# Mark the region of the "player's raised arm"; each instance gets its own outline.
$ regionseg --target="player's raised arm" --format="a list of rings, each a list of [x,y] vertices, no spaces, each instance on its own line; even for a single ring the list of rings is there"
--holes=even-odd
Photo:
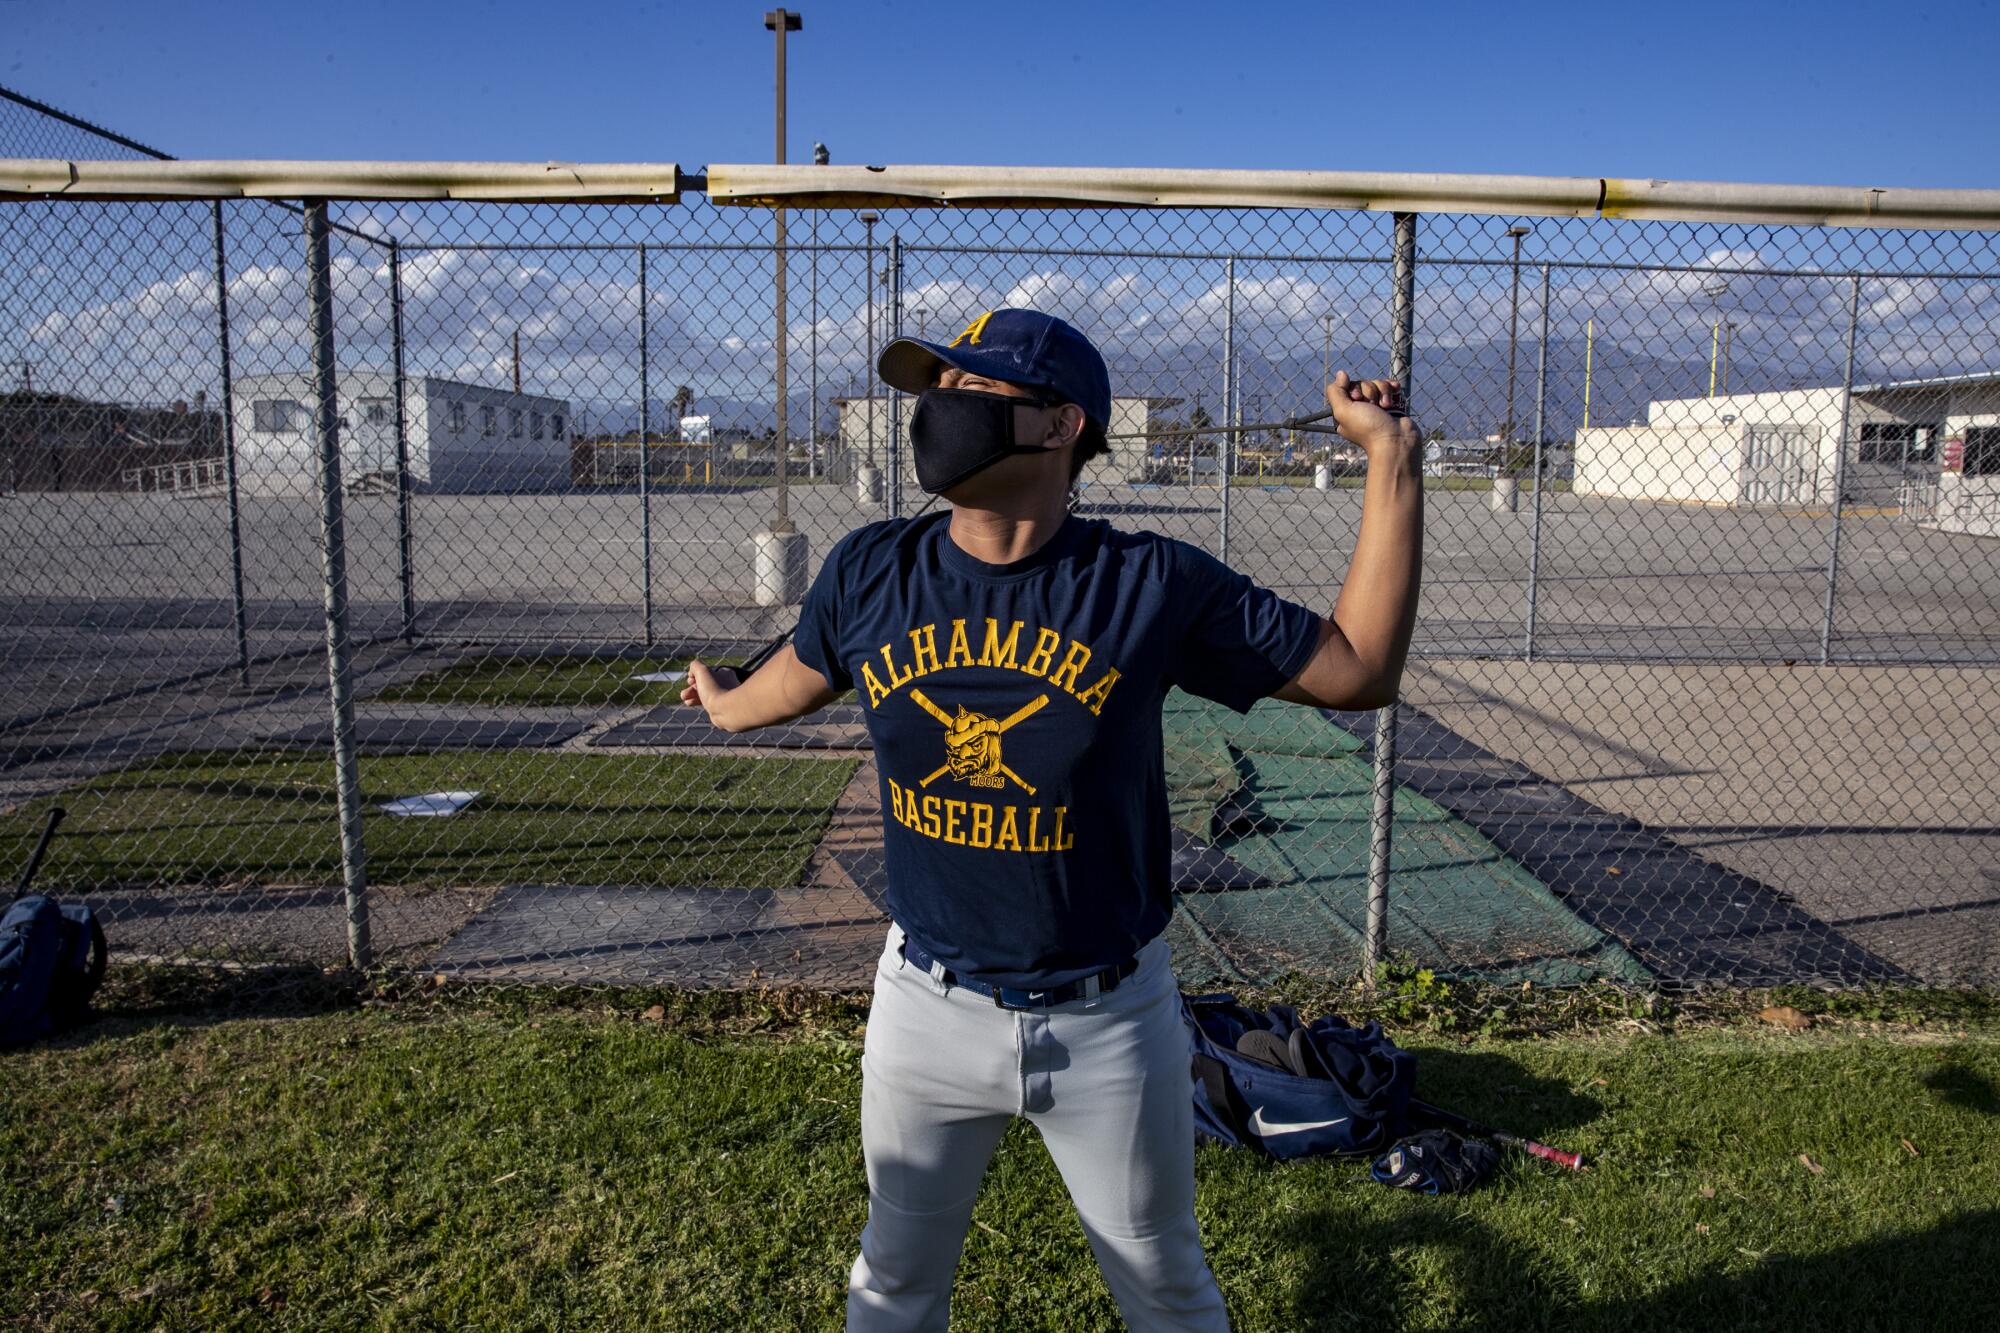
[[[1315,706],[1358,709],[1382,707],[1395,700],[1414,626],[1421,569],[1423,500],[1421,435],[1414,421],[1400,411],[1400,387],[1395,380],[1354,381],[1343,371],[1326,390],[1340,434],[1366,451],[1368,462],[1361,522],[1354,553],[1332,617],[1322,621],[1319,645],[1306,667],[1273,694],[1276,698]]]
[[[680,692],[683,703],[703,706],[711,723],[722,730],[735,733],[794,720],[822,708],[839,696],[817,670],[803,664],[788,643],[741,683],[732,668],[712,669],[697,660],[689,662],[689,684]]]

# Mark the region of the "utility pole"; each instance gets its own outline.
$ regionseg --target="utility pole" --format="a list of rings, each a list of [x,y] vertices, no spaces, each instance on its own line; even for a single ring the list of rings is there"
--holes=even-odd
[[[1323,356],[1323,382],[1328,383],[1332,382],[1331,359],[1331,343],[1334,323],[1337,317],[1330,311],[1321,318],[1325,328],[1325,336]]]
[[[1506,234],[1512,239],[1512,285],[1510,301],[1509,345],[1506,412],[1505,424],[1503,428],[1503,449],[1510,449],[1514,442],[1518,307],[1521,247],[1522,240],[1531,230],[1527,226],[1517,225],[1508,229]],[[1502,465],[1507,461],[1503,456]]]
[[[760,605],[783,605],[798,601],[803,592],[806,557],[804,541],[789,518],[788,473],[789,432],[787,354],[787,287],[786,210],[781,206],[774,209],[775,255],[775,381],[776,397],[775,464],[777,486],[775,515],[768,531],[756,537],[755,601]],[[775,34],[775,162],[780,165],[786,162],[787,33],[803,29],[800,15],[781,8],[764,14],[764,26]]]
[[[517,396],[521,394],[522,386],[520,340],[520,328],[518,324],[513,334],[512,344],[513,391]]]

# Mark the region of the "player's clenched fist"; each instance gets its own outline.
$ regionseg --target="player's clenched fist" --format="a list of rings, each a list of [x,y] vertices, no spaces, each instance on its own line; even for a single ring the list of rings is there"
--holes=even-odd
[[[740,683],[736,672],[730,668],[711,669],[697,660],[691,660],[688,667],[688,683],[681,691],[680,697],[682,704],[697,705],[713,714],[715,704],[727,693]]]
[[[1373,455],[1379,450],[1415,447],[1420,444],[1420,433],[1415,423],[1403,410],[1399,382],[1393,379],[1355,380],[1342,370],[1326,388],[1327,400],[1333,411],[1335,424],[1342,436]]]

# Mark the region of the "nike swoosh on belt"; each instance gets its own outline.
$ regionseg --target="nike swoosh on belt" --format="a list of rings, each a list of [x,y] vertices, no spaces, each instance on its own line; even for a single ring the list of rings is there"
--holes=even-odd
[[[1318,1122],[1294,1122],[1272,1121],[1264,1119],[1261,1107],[1252,1111],[1248,1123],[1250,1128],[1261,1136],[1303,1132],[1335,1126],[1346,1122],[1348,1118],[1344,1117]]]

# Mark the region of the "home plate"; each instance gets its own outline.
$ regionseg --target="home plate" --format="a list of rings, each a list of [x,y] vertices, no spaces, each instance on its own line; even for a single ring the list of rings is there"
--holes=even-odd
[[[669,670],[635,675],[632,679],[642,682],[655,683],[673,682],[685,679],[687,672],[679,670]]]
[[[473,801],[480,793],[476,791],[444,791],[403,798],[380,804],[377,808],[388,814],[403,817],[439,817],[453,815]]]

